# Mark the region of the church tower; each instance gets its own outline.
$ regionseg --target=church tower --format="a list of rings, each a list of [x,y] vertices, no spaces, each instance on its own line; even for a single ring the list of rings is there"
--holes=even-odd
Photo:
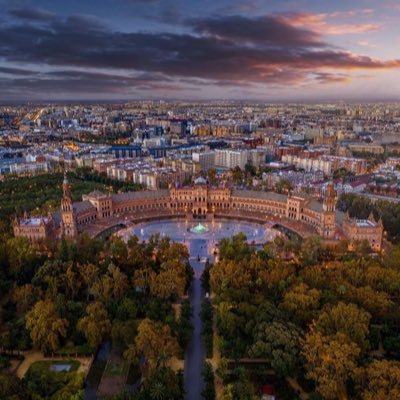
[[[334,239],[336,228],[336,210],[335,212],[336,204],[336,192],[332,182],[327,186],[323,202],[323,211],[321,217],[322,218],[320,226],[320,235],[325,239]]]
[[[64,174],[63,189],[63,197],[61,201],[61,217],[62,233],[65,237],[69,238],[73,238],[78,234],[77,228],[74,210],[73,207],[71,192],[71,186],[67,178],[66,174]]]

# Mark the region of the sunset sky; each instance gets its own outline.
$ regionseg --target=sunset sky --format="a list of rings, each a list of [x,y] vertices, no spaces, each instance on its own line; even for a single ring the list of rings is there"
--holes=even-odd
[[[0,100],[69,100],[158,99],[250,99],[267,101],[372,100],[400,100],[400,0],[329,0],[321,1],[301,0],[297,1],[285,0],[116,0],[0,0]]]

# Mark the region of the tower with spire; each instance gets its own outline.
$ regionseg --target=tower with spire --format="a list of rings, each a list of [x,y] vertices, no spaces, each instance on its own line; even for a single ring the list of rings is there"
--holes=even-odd
[[[325,239],[334,239],[336,230],[336,210],[335,212],[337,195],[334,186],[334,185],[331,181],[327,186],[323,202],[321,218],[322,218],[319,230],[320,235]]]
[[[73,205],[71,193],[71,186],[69,182],[66,174],[64,174],[63,187],[63,197],[61,201],[61,223],[62,233],[65,237],[70,238],[74,238],[78,234],[76,220]]]

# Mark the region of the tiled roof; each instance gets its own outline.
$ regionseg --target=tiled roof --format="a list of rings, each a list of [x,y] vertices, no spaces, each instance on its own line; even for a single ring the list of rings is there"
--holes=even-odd
[[[231,192],[233,197],[246,198],[259,199],[275,201],[279,202],[286,203],[287,199],[287,195],[280,194],[273,192],[256,191],[248,190],[239,190],[235,189]]]
[[[73,204],[73,207],[75,211],[79,214],[95,208],[89,201],[81,201],[83,202],[78,202]]]
[[[322,203],[319,202],[315,200],[311,200],[306,207],[316,212],[322,212]]]
[[[113,201],[116,202],[132,200],[149,199],[154,199],[158,198],[167,197],[169,196],[169,190],[165,189],[164,190],[148,191],[143,191],[131,192],[121,193],[113,195],[112,196]]]

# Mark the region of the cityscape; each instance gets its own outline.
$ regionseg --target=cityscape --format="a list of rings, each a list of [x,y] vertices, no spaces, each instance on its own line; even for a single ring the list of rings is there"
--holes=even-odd
[[[323,3],[311,0],[285,2],[249,0],[184,1],[160,0],[111,0],[56,2],[45,0],[0,1],[3,11],[0,21],[0,400],[400,400],[400,53],[400,5],[390,0]]]

